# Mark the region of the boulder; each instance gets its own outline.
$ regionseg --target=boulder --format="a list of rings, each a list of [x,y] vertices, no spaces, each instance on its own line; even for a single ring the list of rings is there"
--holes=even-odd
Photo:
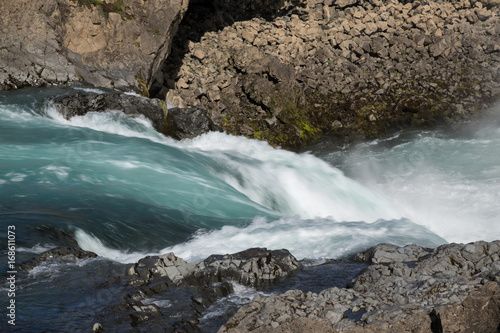
[[[497,332],[500,325],[500,287],[498,283],[494,282],[488,282],[478,290],[470,295],[460,305],[449,305],[435,308],[436,315],[439,316],[442,327],[447,329],[445,331],[450,333],[477,332]]]
[[[217,131],[218,129],[208,115],[206,110],[195,108],[172,108],[168,110],[165,127],[163,133],[178,140],[192,138],[210,131]]]
[[[246,286],[256,287],[272,283],[285,278],[302,266],[288,250],[268,250],[265,248],[253,248],[233,254],[219,255],[212,255],[197,266],[204,271],[206,275],[213,279],[220,280],[231,280]]]

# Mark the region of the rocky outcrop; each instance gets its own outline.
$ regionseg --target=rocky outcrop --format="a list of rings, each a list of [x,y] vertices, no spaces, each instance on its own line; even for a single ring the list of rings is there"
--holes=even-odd
[[[325,332],[442,332],[495,332],[500,324],[500,241],[445,245],[433,250],[411,246],[399,248],[382,244],[357,257],[366,258],[375,263],[353,280],[350,288],[329,288],[317,294],[291,290],[281,295],[273,295],[268,297],[258,296],[249,304],[241,308],[236,314],[219,332],[284,332],[282,327],[293,327],[295,321],[307,319],[310,326],[311,319],[319,322],[318,327]]]
[[[147,95],[148,82],[159,70],[170,51],[172,38],[188,6],[188,0],[178,0],[113,0],[109,2],[98,0],[32,0],[28,1],[1,2],[2,23],[0,27],[1,42],[0,47],[0,90],[35,85],[66,83],[76,81],[83,81],[97,86],[124,89],[135,89]]]
[[[235,9],[236,1],[224,0],[211,7],[192,4],[179,30],[174,51],[167,61],[163,77],[153,85],[156,94],[173,104],[207,108],[212,118],[227,132],[266,140],[274,144],[289,147],[300,146],[323,134],[332,134],[347,138],[351,136],[372,137],[410,126],[421,126],[468,118],[500,96],[500,51],[498,40],[500,33],[499,7],[490,1],[402,1],[354,0],[350,1],[310,0],[276,3],[274,12],[250,18]]]
[[[216,131],[220,130],[218,126],[216,126],[208,115],[206,110],[195,108],[172,108],[168,110],[165,128],[163,132],[166,135],[174,138],[178,140],[189,138],[193,138],[204,133],[211,131]]]
[[[198,264],[190,264],[170,253],[163,255],[143,258],[133,265],[128,267],[126,274],[126,283],[136,289],[127,299],[127,306],[134,311],[130,315],[133,326],[139,325],[160,315],[159,308],[153,304],[143,304],[145,298],[161,294],[172,288],[191,288],[191,301],[187,303],[192,312],[188,311],[181,320],[171,324],[177,327],[184,327],[189,331],[197,331],[198,317],[201,317],[204,311],[218,300],[234,292],[231,281],[245,286],[256,287],[270,284],[284,279],[302,266],[287,250],[276,250],[270,251],[264,248],[253,248],[235,254],[219,255],[213,255]]]
[[[23,263],[18,266],[21,271],[29,273],[31,271],[36,267],[44,263],[50,262],[52,263],[75,262],[79,260],[91,258],[96,258],[97,254],[89,251],[85,251],[78,248],[68,247],[58,247],[42,253],[31,260]]]
[[[155,130],[177,140],[194,137],[210,131],[218,130],[218,128],[207,115],[205,110],[194,108],[174,108],[168,109],[166,103],[158,99],[144,97],[114,92],[108,93],[76,93],[57,96],[48,100],[47,104],[54,107],[67,119],[77,116],[82,116],[90,112],[120,111],[131,117],[143,116],[150,120]]]
[[[157,99],[151,99],[143,97],[118,93],[105,93],[101,94],[93,93],[73,93],[54,97],[49,100],[48,104],[55,107],[67,120],[75,116],[82,116],[90,112],[120,111],[132,117],[142,115],[151,121],[155,129],[160,132],[164,132],[167,110],[167,105],[163,102]]]

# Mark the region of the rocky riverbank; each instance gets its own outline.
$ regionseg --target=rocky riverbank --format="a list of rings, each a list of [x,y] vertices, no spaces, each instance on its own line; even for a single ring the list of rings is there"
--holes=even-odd
[[[411,126],[423,126],[466,119],[487,108],[500,94],[500,24],[498,3],[491,1],[444,1],[312,0],[280,3],[279,8],[264,10],[226,0],[210,6],[192,3],[179,29],[171,56],[166,61],[162,77],[152,84],[152,91],[160,97],[166,96],[169,104],[207,108],[213,119],[227,132],[268,141],[272,144],[290,148],[300,146],[326,134],[332,134],[345,138],[382,136],[393,130]]]
[[[500,326],[500,241],[488,242],[480,241],[467,244],[450,244],[431,249],[413,245],[402,247],[386,244],[381,244],[347,259],[353,264],[360,263],[353,271],[358,276],[341,286],[334,282],[335,270],[325,273],[331,277],[330,287],[317,293],[310,291],[313,287],[287,291],[282,294],[258,294],[243,305],[218,332],[427,332],[496,332]],[[114,299],[106,309],[95,315],[94,331],[115,331],[120,330],[182,332],[207,332],[205,316],[210,309],[228,298],[238,286],[253,287],[257,291],[264,290],[268,293],[282,283],[307,270],[319,270],[322,265],[316,267],[299,262],[286,250],[251,249],[230,255],[213,255],[198,264],[189,264],[172,253],[140,259],[136,264],[112,268],[114,276],[105,278],[107,287],[100,284],[99,289],[109,288],[109,296]],[[28,272],[45,262],[76,261],[94,257],[93,253],[72,249],[58,248],[45,253],[19,267]],[[342,270],[348,267],[337,261],[338,269]],[[314,282],[302,281],[303,287]],[[227,315],[237,311],[233,307]]]
[[[425,126],[468,119],[487,109],[500,97],[500,9],[498,0],[422,1],[374,0],[351,0],[237,1],[233,0],[201,1],[185,1],[115,1],[111,2],[82,0],[46,1],[37,0],[0,6],[3,15],[2,40],[0,47],[0,89],[13,89],[25,86],[84,82],[103,87],[135,91],[158,98],[181,108],[194,107],[208,111],[211,121],[229,133],[260,139],[287,148],[298,148],[326,135],[333,135],[345,141],[383,136],[393,131],[412,126]]]

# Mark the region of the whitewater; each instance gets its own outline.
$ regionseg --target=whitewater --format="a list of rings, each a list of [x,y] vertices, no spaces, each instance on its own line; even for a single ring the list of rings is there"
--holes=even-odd
[[[433,247],[450,242],[465,242],[500,239],[500,109],[482,120],[453,127],[398,132],[388,138],[362,142],[345,148],[325,141],[300,154],[273,147],[264,142],[220,133],[209,133],[190,140],[175,141],[156,132],[149,121],[142,117],[130,118],[116,110],[65,119],[47,101],[51,96],[81,91],[103,92],[95,88],[33,88],[0,93],[0,233],[5,236],[0,255],[7,257],[7,227],[16,226],[16,265],[56,246],[76,246],[98,254],[100,258],[82,260],[75,263],[49,262],[37,266],[27,275],[19,275],[16,303],[20,331],[46,331],[57,332],[80,331],[94,323],[96,313],[105,313],[120,301],[120,295],[126,292],[122,284],[112,282],[123,273],[123,263],[133,263],[146,256],[172,252],[190,262],[198,262],[213,254],[232,253],[254,247],[285,248],[309,266],[347,256],[379,243],[412,244]],[[210,309],[201,320],[207,331],[215,331],[224,321],[226,310],[249,302],[256,290],[236,288],[237,292]],[[308,290],[319,290],[332,285],[333,270],[313,283],[297,279],[288,288],[297,288],[296,283],[306,283]],[[175,307],[175,299],[151,299],[162,308]],[[334,266],[324,265],[303,273],[321,275],[321,269],[335,270]],[[6,304],[6,284],[0,286],[0,303]],[[7,273],[7,265],[1,265],[0,272]]]
[[[156,132],[146,118],[129,118],[117,111],[93,113],[66,120],[44,101],[47,97],[78,88],[54,89],[26,89],[2,94],[0,106],[0,216],[3,226],[14,224],[18,228],[23,249],[48,249],[57,245],[58,239],[53,237],[54,230],[72,234],[80,247],[119,262],[134,262],[147,255],[171,252],[189,261],[198,261],[213,253],[231,253],[252,247],[287,248],[299,259],[339,258],[381,242],[435,246],[448,242],[464,242],[500,239],[500,153],[500,129],[495,121],[471,125],[460,131],[423,130],[398,133],[390,138],[365,142],[350,148],[315,151],[299,154],[274,148],[263,142],[219,133],[209,133],[191,140],[175,141]]]

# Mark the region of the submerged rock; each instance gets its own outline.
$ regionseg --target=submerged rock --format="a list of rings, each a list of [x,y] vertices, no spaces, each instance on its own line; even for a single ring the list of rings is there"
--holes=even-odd
[[[28,273],[36,267],[44,263],[49,262],[55,262],[59,263],[66,262],[74,262],[85,259],[99,257],[93,252],[89,251],[85,251],[78,248],[68,247],[59,247],[49,250],[38,255],[33,259],[23,263],[18,266],[20,270]]]
[[[114,110],[120,111],[130,116],[136,116],[143,115],[152,122],[154,128],[159,132],[163,132],[165,123],[166,105],[157,99],[151,99],[143,97],[114,92],[101,94],[91,93],[83,93],[67,94],[52,98],[49,103],[55,107],[67,120],[75,116],[82,116],[90,112],[102,112]]]
[[[192,138],[201,134],[218,129],[208,116],[206,111],[198,108],[188,108],[186,109],[174,108],[168,110],[166,103],[157,99],[144,97],[115,92],[101,94],[93,93],[82,93],[68,94],[52,98],[48,103],[53,106],[67,119],[77,116],[82,116],[90,112],[120,111],[129,116],[134,117],[142,115],[151,121],[154,128],[157,131],[178,140],[188,138]]]

